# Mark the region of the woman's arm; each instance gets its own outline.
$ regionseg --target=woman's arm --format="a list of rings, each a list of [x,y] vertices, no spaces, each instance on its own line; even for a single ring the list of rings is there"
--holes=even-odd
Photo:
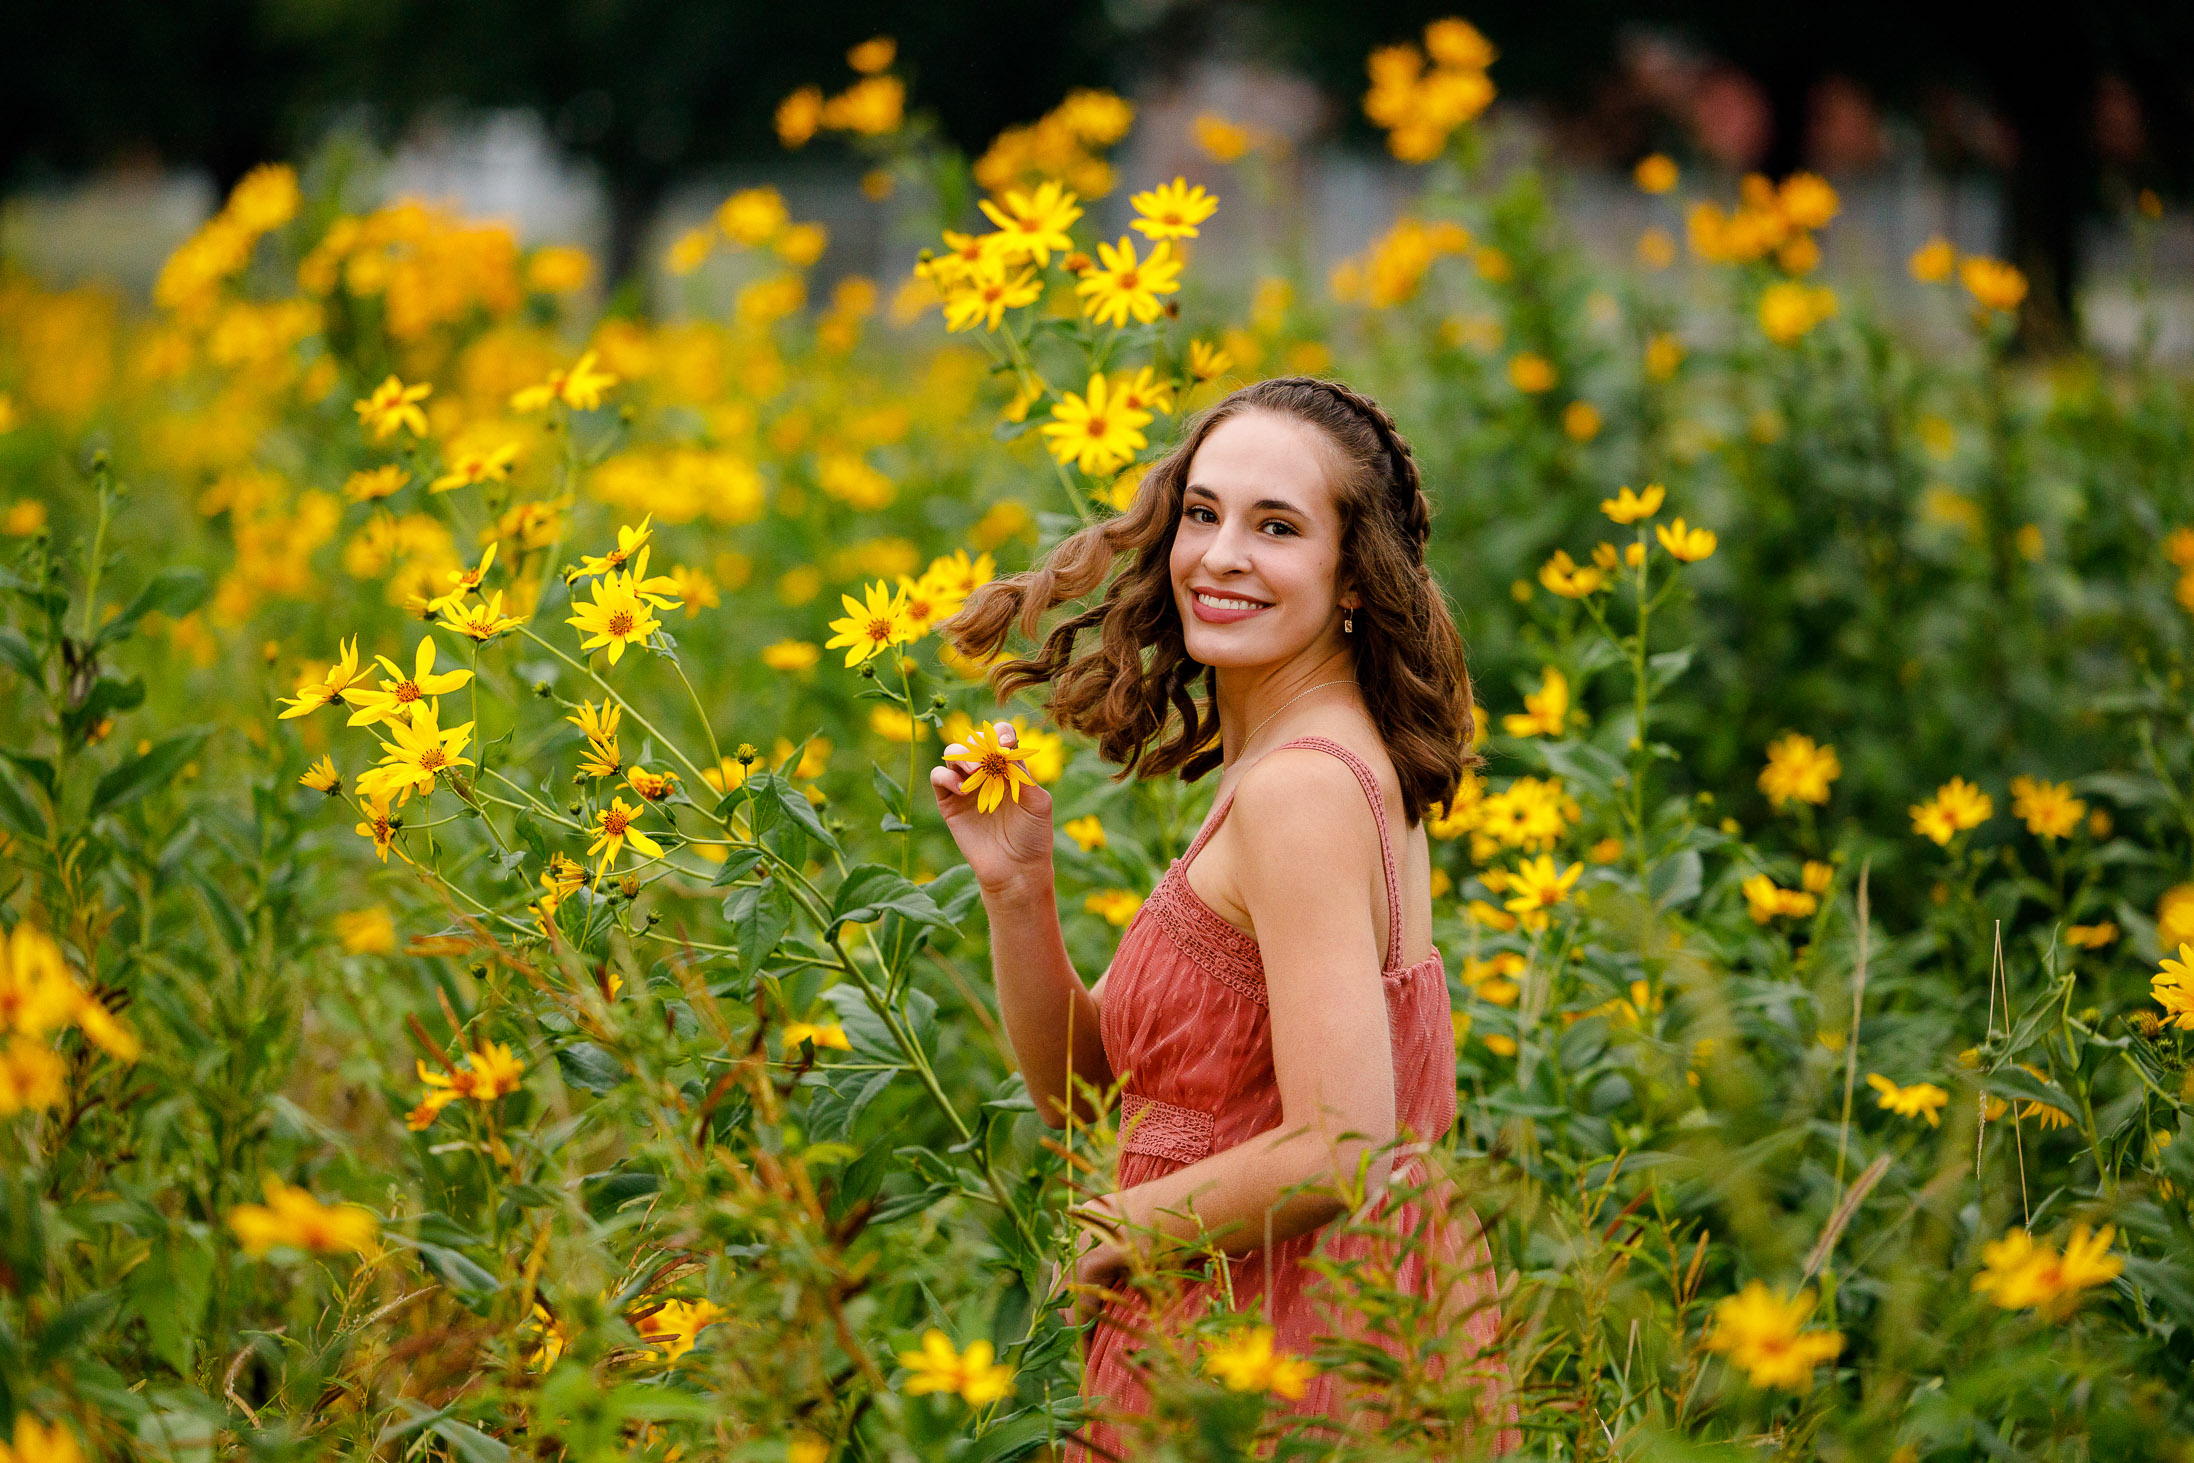
[[[1019,881],[982,895],[990,923],[993,969],[1002,1020],[1025,1082],[1043,1120],[1052,1127],[1063,1127],[1070,1109],[1083,1121],[1096,1116],[1088,1101],[1072,1088],[1076,1081],[1103,1092],[1114,1080],[1102,1047],[1097,994],[1083,986],[1065,946],[1057,909],[1053,871],[1048,864]]]
[[[954,758],[967,748],[952,743],[929,775],[940,812],[976,877],[990,922],[994,977],[1003,1022],[1030,1095],[1046,1124],[1063,1127],[1073,1099],[1071,1077],[1104,1091],[1113,1081],[1102,1049],[1096,996],[1083,986],[1066,949],[1057,914],[1052,852],[1054,840],[1051,797],[1041,786],[1027,785],[986,813],[963,787],[974,765]],[[1003,746],[1018,741],[1010,723],[993,724]]]
[[[1377,932],[1365,893],[1382,876],[1375,826],[1353,773],[1330,756],[1307,750],[1275,752],[1243,780],[1230,813],[1243,901],[1252,918],[1265,971],[1275,1072],[1283,1114],[1276,1128],[1154,1181],[1119,1191],[1093,1206],[1131,1231],[1152,1231],[1186,1241],[1208,1236],[1225,1252],[1242,1253],[1294,1237],[1336,1218],[1346,1206],[1335,1191],[1353,1184],[1366,1154],[1390,1142],[1396,1131],[1394,1073]],[[1081,1279],[1097,1284],[1123,1263],[1132,1233],[1096,1243],[1081,1265]],[[1379,1153],[1363,1177],[1371,1188],[1384,1185],[1392,1160]],[[1285,1194],[1308,1182],[1326,1191]]]

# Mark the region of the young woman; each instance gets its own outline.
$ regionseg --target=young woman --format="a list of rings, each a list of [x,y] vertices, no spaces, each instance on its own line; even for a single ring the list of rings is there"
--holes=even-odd
[[[1222,771],[1212,813],[1139,910],[1103,979],[1086,989],[1063,944],[1054,895],[1052,804],[1039,787],[985,815],[961,786],[975,766],[956,743],[930,777],[942,815],[977,877],[988,914],[1001,1015],[1029,1091],[1048,1124],[1091,1116],[1087,1097],[1123,1081],[1117,1190],[1094,1205],[1075,1277],[1085,1295],[1114,1286],[1140,1236],[1168,1236],[1225,1250],[1234,1306],[1264,1313],[1280,1349],[1307,1356],[1316,1335],[1361,1326],[1303,1263],[1361,1175],[1368,1194],[1429,1179],[1418,1152],[1448,1129],[1457,1107],[1450,998],[1431,927],[1426,805],[1451,798],[1469,765],[1472,706],[1459,632],[1422,559],[1431,517],[1412,454],[1381,407],[1338,383],[1293,376],[1238,389],[1195,420],[1179,447],[1149,470],[1128,512],[1065,539],[1037,568],[984,585],[942,629],[967,654],[989,655],[1015,626],[1034,641],[1044,611],[1103,587],[1117,555],[1132,556],[1097,604],[1059,623],[1037,654],[993,669],[998,694],[1049,683],[1052,718],[1091,736],[1123,776]],[[1477,1220],[1444,1183],[1408,1203],[1375,1196],[1364,1213],[1394,1238],[1395,1283],[1427,1297],[1484,1383],[1479,1449],[1515,1446],[1498,1358],[1494,1276]],[[1215,1281],[1201,1281],[1153,1318],[1133,1296],[1108,1301],[1087,1350],[1085,1394],[1113,1412],[1141,1411],[1147,1396],[1128,1358],[1149,1326],[1208,1305]],[[1293,1406],[1343,1414],[1355,1406],[1322,1375]],[[1326,1251],[1380,1260],[1380,1240],[1352,1232]],[[1121,1453],[1118,1428],[1099,1419],[1087,1433],[1100,1458]]]

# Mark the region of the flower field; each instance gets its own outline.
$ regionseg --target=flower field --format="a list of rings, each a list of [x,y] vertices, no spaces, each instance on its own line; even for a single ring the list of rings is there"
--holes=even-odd
[[[783,145],[853,153],[871,196],[917,200],[933,242],[900,278],[835,272],[829,234],[767,187],[736,192],[660,261],[683,310],[598,302],[589,256],[413,200],[361,207],[310,164],[256,169],[163,268],[149,308],[0,275],[0,1427],[0,1463],[116,1458],[1006,1459],[1056,1457],[1092,1408],[1055,1281],[1075,1202],[1107,1190],[1115,1132],[1045,1129],[1012,1069],[995,1011],[979,894],[924,786],[943,744],[1011,716],[1025,757],[990,752],[991,804],[1041,783],[1057,802],[1062,928],[1087,980],[1202,817],[1210,784],[1130,783],[938,630],[977,587],[1126,506],[1186,415],[1260,376],[1331,373],[1379,397],[1409,436],[1437,511],[1428,556],[1472,651],[1486,772],[1433,818],[1435,928],[1454,987],[1462,1117],[1434,1156],[1488,1221],[1526,1455],[1551,1458],[2113,1459],[2194,1457],[2194,704],[2186,678],[2194,602],[2193,380],[2164,364],[2021,355],[2018,271],[1935,240],[1902,266],[1965,324],[1956,349],[1922,348],[1860,278],[1822,279],[1842,200],[1820,177],[1702,179],[1657,154],[1636,169],[1653,222],[1622,269],[1588,263],[1545,176],[1488,162],[1499,57],[1470,25],[1445,20],[1370,57],[1363,106],[1418,189],[1408,213],[1331,270],[1281,251],[1234,288],[1199,250],[1232,202],[1285,186],[1274,142],[1223,117],[1198,120],[1202,181],[1120,176],[1132,105],[1085,91],[969,160],[939,142],[881,38],[778,109]],[[1149,1342],[1154,1411],[1134,1424],[1138,1458],[1466,1457],[1478,1391],[1449,1327],[1371,1266],[1333,1266],[1335,1285],[1412,1359],[1354,1340],[1290,1356],[1248,1315],[1216,1313]],[[1365,1410],[1331,1431],[1266,1422],[1267,1405],[1327,1371],[1364,1383]],[[1137,1285],[1200,1259],[1149,1255]]]

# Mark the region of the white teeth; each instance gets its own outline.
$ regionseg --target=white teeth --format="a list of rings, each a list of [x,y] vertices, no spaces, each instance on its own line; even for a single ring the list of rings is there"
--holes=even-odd
[[[1216,598],[1197,591],[1197,599],[1207,606],[1224,609],[1251,609],[1266,607],[1258,602],[1233,598]]]

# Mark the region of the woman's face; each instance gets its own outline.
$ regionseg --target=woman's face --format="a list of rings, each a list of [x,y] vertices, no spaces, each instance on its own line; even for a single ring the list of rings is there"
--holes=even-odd
[[[1282,662],[1323,641],[1340,641],[1341,600],[1354,604],[1355,596],[1337,591],[1342,525],[1333,490],[1337,452],[1319,429],[1290,416],[1252,409],[1227,418],[1207,435],[1191,460],[1170,559],[1171,578],[1189,657],[1214,667],[1247,667]]]

